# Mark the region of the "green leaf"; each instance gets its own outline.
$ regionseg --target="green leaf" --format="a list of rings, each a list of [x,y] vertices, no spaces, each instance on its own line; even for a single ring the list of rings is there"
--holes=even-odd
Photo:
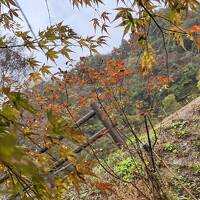
[[[61,50],[61,54],[70,60],[70,56],[69,53],[72,52],[69,48],[65,47],[64,46]]]
[[[124,36],[129,32],[131,25],[130,23],[125,27],[123,35]]]
[[[54,62],[55,62],[55,61],[58,57],[58,52],[53,49],[55,48],[52,48],[48,50],[46,54],[47,58]]]
[[[0,38],[0,47],[5,47],[6,45],[5,41],[3,40],[5,40],[5,36],[1,37]]]
[[[17,110],[21,111],[23,109],[28,111],[32,113],[35,113],[36,110],[34,109],[32,105],[30,105],[28,101],[24,96],[23,98],[23,94],[19,92],[11,92],[9,88],[3,88],[3,91],[4,93],[9,99],[13,104]]]
[[[47,119],[48,117],[49,124],[47,127],[47,133],[50,135],[61,135],[73,142],[78,143],[84,143],[86,142],[86,138],[84,134],[84,133],[79,130],[69,126],[65,118],[61,116],[53,114],[52,112],[48,112],[47,115]]]
[[[33,68],[39,66],[40,62],[38,61],[34,58],[29,58],[28,61],[28,63],[32,69]]]
[[[45,65],[44,65],[40,68],[40,72],[44,75],[49,74],[51,74],[51,70],[50,72],[51,66]]]
[[[2,107],[2,111],[0,112],[0,116],[1,115],[5,118],[11,121],[15,121],[19,113],[16,108],[13,107],[7,103],[4,103]]]
[[[16,151],[15,143],[16,145],[16,136],[13,134],[6,134],[0,133],[0,160],[2,161],[6,161],[6,162],[10,161],[13,156],[16,152],[15,149]]]

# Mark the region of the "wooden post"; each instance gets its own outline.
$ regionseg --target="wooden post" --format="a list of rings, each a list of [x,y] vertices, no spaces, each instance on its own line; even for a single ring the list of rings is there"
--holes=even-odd
[[[98,104],[99,103],[94,103],[92,104],[91,105],[92,109],[94,110],[97,116],[102,123],[105,127],[106,128],[108,129],[111,136],[114,141],[117,145],[117,146],[121,146],[123,143],[123,142],[120,136],[119,135],[119,134],[113,125],[113,124],[110,119],[107,118],[105,113],[100,107]]]
[[[44,178],[48,179],[51,183],[51,181],[54,177],[56,175],[64,171],[70,172],[74,170],[73,164],[66,159],[61,159],[58,164],[53,167],[52,168],[49,173],[44,176]],[[74,153],[79,153],[86,148],[91,144],[97,140],[98,139],[105,135],[108,131],[106,128],[103,128],[91,137],[90,137],[88,142],[78,147],[73,150]],[[12,199],[15,199],[20,196],[20,192],[17,193],[11,196]],[[29,184],[22,190],[25,191],[29,190],[32,185],[33,184]],[[56,166],[56,168],[65,163],[66,163],[66,165],[59,169],[54,169]],[[8,174],[4,176],[8,176],[3,182],[9,178],[9,176]]]
[[[92,110],[89,112],[77,121],[75,123],[74,127],[77,128],[79,127],[90,119],[95,116],[96,113]],[[6,174],[1,175],[0,178],[0,184],[7,180],[10,177],[9,174],[6,173]],[[40,149],[39,149],[38,153],[41,154],[46,153],[49,149],[48,147],[44,147]],[[59,141],[61,141],[65,138],[63,136],[59,136]],[[60,164],[61,165],[66,161],[61,159]]]
[[[105,134],[110,131],[109,130],[105,128],[102,129],[89,138],[88,142],[78,147],[73,150],[73,153],[79,153],[83,150],[89,146],[98,139],[105,135]],[[66,159],[61,159],[61,161],[60,159],[52,169],[50,172],[53,172],[54,176],[55,175],[65,170],[71,171],[70,170],[72,169],[68,168],[73,164]],[[57,169],[60,166],[64,164],[65,162],[66,164],[66,165],[59,169]],[[58,170],[55,171],[53,170],[56,169]]]
[[[88,121],[90,119],[95,116],[95,115],[96,114],[93,110],[89,112],[81,118],[75,123],[74,127],[78,128],[79,127],[84,123]]]
[[[75,122],[74,126],[75,128],[79,128],[81,125],[85,123],[90,119],[95,116],[95,115],[96,114],[93,110],[89,112],[77,121]],[[40,149],[39,153],[45,153],[48,149],[49,148],[45,147],[41,149]],[[64,138],[62,135],[58,137],[59,141],[62,141]]]

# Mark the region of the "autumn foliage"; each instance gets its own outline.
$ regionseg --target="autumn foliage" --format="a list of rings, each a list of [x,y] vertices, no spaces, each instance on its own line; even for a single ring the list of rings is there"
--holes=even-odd
[[[123,180],[127,184],[131,184],[142,198],[164,200],[168,199],[155,166],[153,152],[149,135],[148,122],[152,129],[149,110],[145,110],[144,105],[140,102],[131,102],[128,98],[129,91],[128,82],[131,76],[136,75],[145,79],[145,89],[150,97],[157,90],[168,90],[168,84],[174,81],[169,74],[157,76],[151,74],[152,69],[158,64],[159,60],[151,42],[148,37],[151,24],[155,25],[162,37],[163,46],[165,53],[163,68],[168,69],[168,53],[166,47],[166,37],[177,42],[184,49],[184,38],[194,41],[199,50],[200,42],[198,36],[200,29],[198,25],[192,26],[190,30],[181,27],[181,23],[187,13],[192,11],[197,12],[199,8],[199,2],[195,0],[186,0],[182,1],[170,0],[146,1],[140,0],[127,2],[123,0],[116,0],[115,18],[111,20],[111,14],[107,11],[99,12],[97,7],[106,2],[102,0],[70,0],[74,8],[89,7],[98,15],[91,20],[95,34],[100,29],[101,35],[90,35],[83,37],[63,22],[49,25],[44,29],[35,34],[32,29],[31,25],[17,0],[0,0],[0,10],[1,28],[5,31],[5,35],[0,38],[0,49],[7,49],[22,48],[31,55],[25,58],[30,73],[23,80],[20,86],[9,86],[9,78],[2,80],[8,83],[1,86],[2,103],[0,113],[0,173],[1,193],[5,198],[12,199],[62,199],[66,197],[73,186],[79,195],[82,184],[100,191],[105,197],[107,193],[116,193],[113,185],[96,177],[93,169],[98,160],[92,145],[89,145],[89,153],[93,155],[94,160],[86,158],[87,156],[76,153],[73,148],[84,146],[90,139],[82,128],[76,126],[77,121],[85,111],[89,111],[91,103],[98,103],[104,111],[107,118],[114,128],[121,121],[124,126],[115,129],[120,133],[120,128],[124,128],[122,139],[124,143],[120,148],[129,148],[126,144],[128,138],[125,133],[132,134],[137,146],[133,145],[134,155],[143,165],[143,173],[136,173],[147,187],[147,194],[134,183]],[[98,53],[98,48],[103,47],[107,43],[110,26],[114,22],[124,29],[123,38],[129,34],[135,39],[134,46],[140,48],[141,52],[137,62],[138,71],[129,68],[123,60],[110,58],[101,68],[97,69],[86,64],[87,57],[81,55],[79,65],[74,64],[72,57],[73,52],[79,48],[88,51],[91,56]],[[126,113],[128,104],[134,104],[142,112],[145,122],[149,145],[145,153],[142,144]],[[61,57],[67,65],[57,67],[56,63]],[[36,52],[40,52],[45,58],[44,62],[38,60]],[[16,44],[10,43],[8,39],[9,33],[16,40]],[[164,4],[167,9],[165,13],[154,8],[162,8]],[[24,21],[28,28],[24,30],[20,20]],[[162,25],[158,19],[163,19]],[[112,174],[112,169],[107,172]],[[133,156],[130,150],[129,155]]]

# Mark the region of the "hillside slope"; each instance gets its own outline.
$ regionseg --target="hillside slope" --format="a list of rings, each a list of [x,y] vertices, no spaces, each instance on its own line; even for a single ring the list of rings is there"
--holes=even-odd
[[[130,76],[129,81],[127,86],[129,90],[129,100],[132,102],[141,102],[147,109],[151,108],[155,114],[155,116],[162,115],[166,116],[172,113],[178,109],[177,104],[180,107],[186,104],[200,95],[200,91],[197,86],[199,80],[200,83],[200,59],[199,54],[195,48],[195,44],[186,38],[184,40],[185,50],[172,39],[166,38],[166,45],[168,52],[169,61],[167,70],[165,59],[165,52],[163,46],[162,37],[158,29],[152,25],[151,30],[149,34],[149,38],[154,48],[157,59],[157,64],[155,64],[149,74],[145,76],[140,76],[142,69],[140,65],[141,54],[141,50],[139,46],[134,46],[134,42],[138,38],[131,38],[128,42],[123,38],[119,48],[114,48],[110,54],[102,55],[98,55],[87,57],[84,62],[77,63],[77,70],[79,65],[83,64],[97,70],[108,65],[108,59],[119,60],[117,59],[123,60],[126,65],[134,71],[134,74]],[[190,30],[192,26],[199,25],[199,15],[190,13],[183,23],[183,27]],[[157,87],[155,77],[165,77],[169,75],[173,81],[168,85],[167,89],[164,87]],[[132,103],[128,113],[136,118],[137,112],[136,106]],[[166,103],[165,98],[171,95],[174,95],[173,104]],[[149,88],[151,85],[153,89]]]
[[[171,187],[176,190],[179,194],[179,199],[184,199],[189,200],[190,198],[186,195],[184,190],[181,184],[177,180],[177,178],[193,193],[197,199],[200,199],[200,96],[194,100],[183,107],[173,114],[163,120],[161,124],[160,129],[159,138],[159,142],[156,148],[156,150],[159,155],[175,173],[176,177],[175,178],[166,166],[161,166],[163,173],[171,184]]]
[[[190,200],[192,199],[186,190],[189,190],[196,199],[200,199],[200,112],[199,114],[200,106],[200,96],[183,107],[173,114],[166,118],[155,128],[158,135],[158,141],[155,147],[155,159],[161,175],[166,185],[166,191],[172,200]],[[131,159],[120,151],[115,152],[110,154],[107,160],[111,167],[115,168],[116,166],[120,166],[116,172],[120,174],[123,172],[122,177],[126,179],[130,179],[135,168],[132,168],[131,162],[125,162]],[[110,180],[115,186],[118,196],[111,195],[109,199],[112,200],[120,200],[124,199],[135,200],[142,200],[142,197],[137,197],[135,189],[130,185],[128,190],[126,183],[125,185],[115,180],[102,170],[99,171],[100,175],[104,174],[106,180]],[[146,133],[140,135],[140,139],[145,142],[146,140]],[[138,186],[142,187],[139,182],[138,180]],[[121,165],[122,161],[124,165]],[[104,199],[103,197],[98,199]]]
[[[195,99],[174,113],[164,119],[161,124],[165,126],[166,125],[172,123],[174,122],[172,121],[183,120],[191,120],[189,121],[193,120],[198,119],[200,118],[200,97],[199,97]]]

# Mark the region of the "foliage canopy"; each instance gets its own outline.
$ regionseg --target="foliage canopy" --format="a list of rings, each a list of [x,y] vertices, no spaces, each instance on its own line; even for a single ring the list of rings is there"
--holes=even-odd
[[[99,18],[92,19],[94,30],[100,28],[102,35],[98,37],[92,36],[82,37],[69,26],[62,22],[48,26],[45,30],[39,31],[36,35],[32,30],[31,25],[17,0],[0,0],[0,12],[1,26],[7,34],[0,37],[0,49],[6,49],[23,48],[31,53],[39,50],[47,59],[46,63],[40,63],[36,57],[28,57],[27,62],[31,71],[20,88],[9,87],[5,84],[1,85],[1,92],[6,98],[2,105],[0,113],[0,168],[4,185],[0,191],[6,198],[15,199],[21,195],[21,199],[49,199],[53,198],[60,199],[66,195],[66,191],[71,184],[79,191],[80,185],[86,182],[86,176],[95,176],[91,168],[95,163],[73,152],[73,146],[86,143],[88,139],[84,131],[75,127],[75,123],[83,107],[95,102],[106,102],[106,111],[111,114],[111,118],[116,115],[113,111],[117,107],[121,109],[124,115],[124,106],[127,102],[126,96],[128,92],[124,84],[127,77],[131,76],[134,72],[126,66],[122,60],[109,60],[105,68],[97,69],[86,67],[84,57],[80,58],[80,66],[70,71],[64,70],[56,66],[56,61],[63,56],[73,69],[73,62],[70,55],[75,47],[89,49],[91,55],[97,53],[98,48],[106,44],[111,20],[107,11],[99,14]],[[165,51],[165,65],[168,69],[168,53],[166,47],[166,38],[174,40],[184,49],[184,38],[194,41],[199,51],[200,41],[198,37],[200,26],[194,26],[189,30],[181,26],[188,12],[199,12],[199,2],[195,0],[153,0],[136,0],[130,1],[116,0],[116,14],[114,21],[118,22],[120,27],[124,27],[124,36],[130,33],[141,52],[139,63],[142,76],[146,76],[158,61],[155,50],[149,38],[149,32],[153,24],[162,36],[162,44]],[[72,5],[79,8],[84,7],[91,7],[96,13],[100,4],[107,4],[102,0],[71,0]],[[61,158],[70,161],[70,171],[57,176],[56,162]],[[152,79],[148,86],[157,87],[154,83],[160,80],[164,85],[170,83],[170,77],[159,77]],[[112,190],[110,184],[94,182],[86,183],[104,190]],[[19,19],[23,19],[30,29],[24,31],[19,23]],[[41,80],[46,76],[50,77],[52,84],[45,85]],[[14,37],[18,44],[11,43],[7,35]],[[88,96],[82,96],[81,91],[82,87],[88,92]],[[106,101],[109,97],[113,101],[118,99],[114,104]],[[57,67],[57,72],[53,73],[51,69]],[[143,105],[138,103],[138,108],[143,109]],[[65,142],[61,141],[59,137],[65,137]],[[43,147],[48,149],[47,154],[44,153]],[[158,9],[164,7],[168,9],[164,11]]]

